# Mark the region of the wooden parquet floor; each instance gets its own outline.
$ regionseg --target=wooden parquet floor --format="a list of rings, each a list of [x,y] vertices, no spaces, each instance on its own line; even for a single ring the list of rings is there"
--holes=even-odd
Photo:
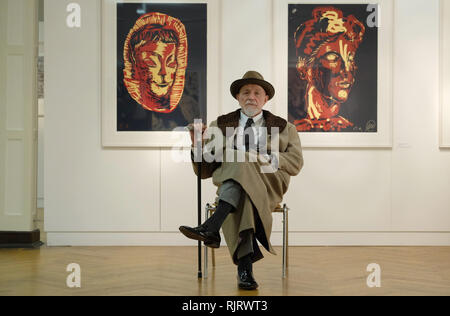
[[[450,247],[290,247],[290,264],[287,278],[283,280],[281,276],[281,255],[275,256],[265,253],[265,258],[254,265],[254,275],[260,286],[257,291],[241,291],[237,288],[236,267],[232,264],[227,249],[223,247],[216,251],[216,268],[210,265],[209,278],[202,280],[197,279],[197,247],[43,247],[37,250],[15,249],[0,249],[0,296],[27,295],[57,296],[80,295],[106,296],[111,295],[187,296],[210,295],[232,296],[239,295],[289,296],[294,295],[432,295],[450,295]],[[70,273],[65,270],[69,263],[78,263],[81,268],[81,288],[67,288],[66,279]],[[378,263],[381,268],[381,288],[369,288],[365,282],[370,273],[365,270],[370,263]],[[281,248],[277,248],[277,252],[281,254]]]

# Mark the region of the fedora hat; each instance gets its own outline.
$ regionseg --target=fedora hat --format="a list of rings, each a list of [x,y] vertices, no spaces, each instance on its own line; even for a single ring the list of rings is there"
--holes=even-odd
[[[233,97],[236,98],[236,96],[240,91],[240,90],[244,85],[251,84],[255,84],[261,86],[269,97],[269,100],[273,98],[275,91],[274,87],[268,82],[264,80],[263,76],[259,73],[255,71],[247,71],[244,75],[242,79],[239,79],[235,81],[231,84],[230,91]]]

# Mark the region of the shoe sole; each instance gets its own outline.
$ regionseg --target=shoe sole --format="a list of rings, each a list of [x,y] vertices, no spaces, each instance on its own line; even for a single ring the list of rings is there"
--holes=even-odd
[[[258,288],[258,284],[253,285],[249,286],[245,286],[238,284],[239,289],[246,290],[256,290]]]
[[[220,244],[214,243],[210,243],[204,242],[204,245],[210,248],[211,248],[215,249],[220,248]]]
[[[179,229],[181,233],[187,237],[187,238],[195,240],[204,242],[205,246],[212,248],[219,248],[220,244],[215,243],[217,242],[208,242],[208,240],[202,236],[190,230],[185,227],[180,227]]]

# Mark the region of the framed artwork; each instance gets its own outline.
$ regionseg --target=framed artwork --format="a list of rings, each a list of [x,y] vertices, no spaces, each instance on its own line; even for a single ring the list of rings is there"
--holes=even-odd
[[[274,1],[275,67],[277,92],[275,103],[276,111],[295,125],[300,135],[303,147],[392,147],[392,59],[393,37],[393,0],[365,1],[337,1],[333,0],[323,1],[280,0]]]
[[[440,69],[441,73],[440,88],[441,92],[440,101],[440,148],[450,148],[450,57],[450,5],[449,1],[441,0],[440,4],[441,20],[440,18],[441,28],[441,44]]]
[[[217,117],[216,108],[208,109],[208,103],[217,104],[217,82],[215,70],[218,69],[217,48],[217,4],[213,1],[199,0],[140,1],[132,0],[103,0],[102,6],[102,144],[106,147],[190,147],[190,139],[185,127],[196,119],[202,119],[205,123],[213,117]]]

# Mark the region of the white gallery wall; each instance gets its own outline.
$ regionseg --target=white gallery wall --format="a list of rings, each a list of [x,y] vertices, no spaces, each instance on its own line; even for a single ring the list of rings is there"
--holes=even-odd
[[[70,29],[66,25],[66,7],[72,0],[45,0],[45,202],[45,229],[49,245],[196,245],[178,232],[179,225],[196,225],[197,209],[197,194],[196,179],[190,163],[177,163],[172,160],[170,149],[152,148],[104,149],[101,140],[101,0],[78,0],[82,10],[81,28]],[[394,28],[393,149],[304,149],[304,168],[299,176],[292,179],[285,201],[291,209],[289,217],[290,245],[450,245],[450,150],[439,150],[439,0],[396,0]],[[225,0],[221,5],[220,89],[218,112],[223,115],[239,107],[229,93],[229,85],[250,69],[259,70],[269,82],[274,80],[272,33],[272,0]],[[206,179],[203,183],[203,204],[214,200],[216,188]],[[273,244],[281,245],[281,217],[274,216]]]

